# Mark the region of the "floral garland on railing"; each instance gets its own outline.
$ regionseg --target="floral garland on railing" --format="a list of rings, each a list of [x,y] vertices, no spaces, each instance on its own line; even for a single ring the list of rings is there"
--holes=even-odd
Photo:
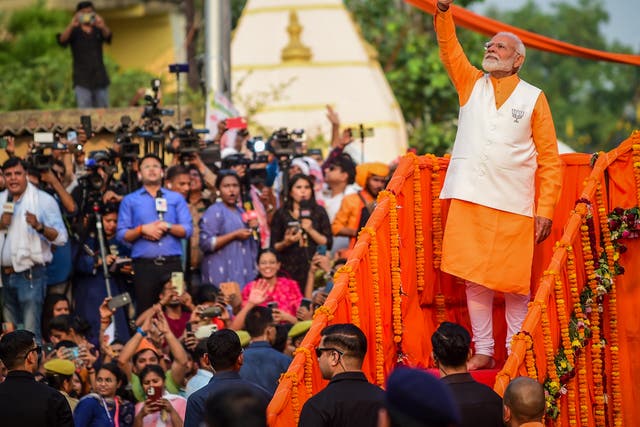
[[[418,157],[414,156],[414,173],[413,177],[414,193],[414,217],[415,237],[416,259],[416,281],[417,291],[421,293],[424,289],[425,277],[425,260],[424,239],[422,209],[422,197],[421,174]]]
[[[546,410],[546,414],[553,419],[556,419],[559,414],[559,409],[557,405],[557,400],[561,390],[561,386],[556,367],[551,336],[550,322],[549,320],[546,303],[539,301],[535,301],[529,304],[536,304],[540,306],[541,310],[541,323],[545,353],[547,372],[547,377],[543,385],[545,393]]]
[[[389,199],[389,228],[391,272],[392,296],[392,312],[393,340],[398,348],[398,355],[402,355],[401,346],[403,330],[402,324],[401,295],[402,291],[400,261],[400,245],[398,223],[397,200],[395,195],[391,192],[385,190],[380,193],[378,197],[379,201],[383,196]]]
[[[636,193],[638,205],[640,206],[640,143],[632,144],[632,151],[633,171],[636,184]],[[638,131],[634,132],[634,136],[639,136]]]
[[[357,304],[359,300],[357,289],[357,283],[355,278],[355,274],[353,270],[350,266],[344,265],[338,269],[336,273],[347,274],[348,278],[348,296],[351,306],[351,322],[356,326],[360,327],[360,323],[359,310]]]
[[[442,244],[443,230],[442,226],[440,196],[441,187],[438,158],[434,154],[429,154],[425,156],[431,160],[431,180],[432,214],[432,231],[433,261],[434,269],[438,270],[440,266],[442,254]]]
[[[524,331],[520,331],[512,337],[511,348],[514,348],[515,343],[518,341],[525,341],[525,364],[527,371],[528,376],[534,380],[538,381],[538,376],[535,358],[535,354],[533,350],[533,340],[531,336],[528,332]]]
[[[312,362],[311,353],[309,349],[305,347],[298,347],[294,352],[294,356],[298,353],[303,353],[305,358],[304,371],[304,378],[303,376],[305,386],[307,393],[308,398],[313,395],[312,367]]]
[[[285,379],[290,379],[292,384],[291,393],[291,397],[292,411],[294,416],[295,424],[298,426],[301,409],[298,393],[298,385],[299,381],[298,376],[296,372],[286,372],[281,375],[279,382],[281,382]]]
[[[360,233],[368,233],[370,236],[369,258],[371,267],[372,281],[371,286],[373,291],[374,305],[375,329],[375,351],[376,369],[375,373],[376,383],[379,387],[384,387],[384,359],[382,319],[380,297],[378,262],[378,243],[376,237],[376,233],[371,227],[364,227]]]

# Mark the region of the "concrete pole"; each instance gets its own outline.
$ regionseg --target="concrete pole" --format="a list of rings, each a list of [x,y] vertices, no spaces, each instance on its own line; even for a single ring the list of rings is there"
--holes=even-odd
[[[207,96],[208,98],[211,91],[218,91],[222,93],[230,100],[231,95],[231,76],[230,49],[231,27],[231,13],[230,0],[205,0],[205,65]]]

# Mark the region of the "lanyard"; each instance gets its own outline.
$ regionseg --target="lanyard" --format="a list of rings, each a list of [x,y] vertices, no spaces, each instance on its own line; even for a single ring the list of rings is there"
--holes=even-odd
[[[111,425],[115,427],[119,427],[119,402],[117,397],[114,397],[115,407],[115,413],[113,418],[112,418],[107,406],[105,399],[101,395],[102,404]]]

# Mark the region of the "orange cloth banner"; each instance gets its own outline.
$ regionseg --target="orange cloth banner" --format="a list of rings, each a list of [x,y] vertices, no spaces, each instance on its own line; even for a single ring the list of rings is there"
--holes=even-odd
[[[399,364],[432,368],[430,336],[442,320],[460,323],[470,330],[464,287],[457,279],[439,271],[442,229],[446,220],[448,202],[437,199],[449,160],[429,155],[420,157],[410,155],[403,157],[385,192],[380,193],[377,206],[356,244],[346,265],[336,273],[334,288],[323,306],[316,310],[312,326],[279,385],[267,411],[269,426],[296,426],[300,411],[306,400],[326,385],[320,374],[314,349],[319,343],[321,329],[330,324],[350,322],[358,325],[368,337],[368,350],[362,369],[370,381],[382,386],[391,371]],[[494,305],[494,336],[496,340],[496,360],[505,366],[497,377],[495,389],[501,394],[511,378],[536,370],[538,380],[543,382],[548,374],[546,354],[555,355],[563,345],[559,317],[557,296],[563,301],[566,316],[573,310],[566,264],[567,244],[571,244],[575,260],[575,287],[582,290],[587,280],[581,235],[581,216],[575,202],[581,198],[589,200],[594,219],[595,252],[599,247],[601,238],[598,201],[594,194],[598,184],[602,187],[604,216],[616,207],[631,208],[640,204],[640,132],[636,132],[628,140],[609,153],[601,153],[593,167],[589,154],[562,154],[564,169],[562,194],[554,215],[552,233],[546,241],[536,247],[532,278],[532,293],[535,297],[522,328],[530,334],[533,342],[534,366],[526,366],[526,340],[514,342],[511,356],[507,359],[503,346],[505,329],[503,297],[497,293]],[[623,425],[640,425],[640,388],[640,358],[640,311],[636,307],[640,297],[640,238],[623,242],[629,249],[620,255],[620,263],[627,272],[615,277],[616,291],[614,295],[605,295],[600,322],[600,336],[605,344],[599,354],[590,341],[581,351],[585,361],[581,384],[576,377],[566,383],[573,391],[557,400],[560,414],[556,425],[569,426],[569,417],[576,419],[582,413],[588,414],[586,421],[577,420],[574,426],[585,427],[595,425],[593,414],[603,405],[605,392],[608,398],[605,414],[608,425],[614,425],[613,402],[618,398]],[[600,383],[603,394],[597,397],[594,379],[598,374],[600,368],[605,381]],[[548,315],[548,332],[544,335],[541,323],[543,308]],[[617,352],[611,345],[613,330],[617,331]],[[554,293],[556,281],[562,281],[562,287]],[[612,314],[610,303],[613,299],[617,314]],[[551,269],[558,275],[544,274]],[[617,366],[614,370],[614,353]]]
[[[640,55],[624,54],[601,51],[583,47],[560,41],[509,25],[474,13],[457,5],[452,5],[451,8],[456,24],[462,27],[490,36],[502,31],[507,31],[518,35],[526,46],[539,50],[565,55],[579,57],[587,59],[614,62],[625,64],[640,66]],[[408,3],[432,15],[436,13],[436,0],[404,0]]]

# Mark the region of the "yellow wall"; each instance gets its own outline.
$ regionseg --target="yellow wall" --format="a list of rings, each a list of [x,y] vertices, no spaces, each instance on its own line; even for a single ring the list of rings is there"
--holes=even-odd
[[[175,51],[169,14],[164,14],[130,18],[117,18],[109,19],[108,14],[105,18],[113,33],[112,45],[107,47],[106,51],[122,68],[141,68],[159,76],[167,74],[169,64],[175,62]]]

